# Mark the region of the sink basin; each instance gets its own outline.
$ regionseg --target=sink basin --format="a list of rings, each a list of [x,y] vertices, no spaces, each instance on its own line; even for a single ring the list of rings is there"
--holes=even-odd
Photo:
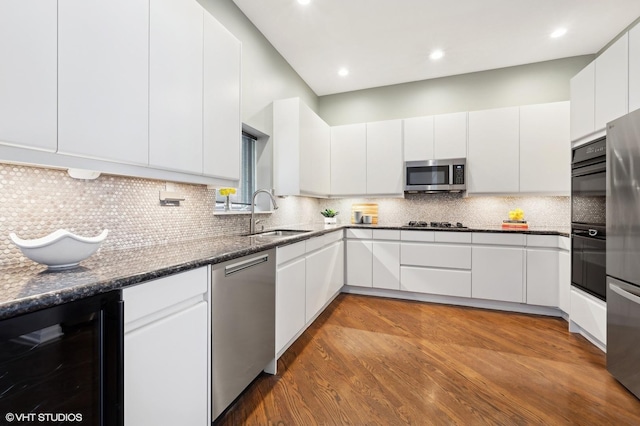
[[[273,231],[268,231],[252,235],[250,237],[265,238],[282,238],[294,236],[310,232],[312,232],[307,230],[271,230]]]

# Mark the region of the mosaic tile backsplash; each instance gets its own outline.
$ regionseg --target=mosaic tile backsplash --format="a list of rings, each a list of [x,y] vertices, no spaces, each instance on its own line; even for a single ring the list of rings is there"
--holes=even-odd
[[[109,175],[103,175],[92,181],[77,180],[69,177],[65,171],[0,163],[0,268],[12,263],[29,262],[10,241],[9,234],[14,232],[23,239],[39,238],[61,228],[83,236],[96,236],[104,229],[111,231],[100,250],[131,248],[162,244],[171,244],[203,238],[249,232],[249,215],[214,215],[215,191],[204,186],[172,183],[172,190],[181,193],[185,199],[180,206],[160,206],[159,191],[166,189],[166,182]],[[278,198],[279,209],[272,214],[260,214],[258,228],[291,227],[323,221],[319,210],[333,208],[343,212],[338,218],[338,223],[349,223],[351,203],[361,202],[378,203],[381,224],[397,224],[412,220],[460,221],[466,225],[480,227],[500,224],[510,209],[521,207],[532,226],[569,226],[570,208],[568,197],[464,197],[458,194],[415,195],[402,199],[347,199],[319,200],[303,197]]]

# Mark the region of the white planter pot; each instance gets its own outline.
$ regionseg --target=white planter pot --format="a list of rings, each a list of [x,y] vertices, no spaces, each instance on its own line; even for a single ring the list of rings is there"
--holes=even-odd
[[[337,222],[337,218],[335,217],[325,217],[324,219],[324,223],[327,224],[336,224]]]

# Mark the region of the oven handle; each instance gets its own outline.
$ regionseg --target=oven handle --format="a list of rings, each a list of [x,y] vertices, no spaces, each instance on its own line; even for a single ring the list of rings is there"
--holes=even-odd
[[[595,229],[591,229],[587,230],[573,230],[572,233],[575,236],[581,237],[604,238],[600,235],[600,231],[599,231]]]
[[[640,298],[639,296],[619,287],[618,285],[612,283],[608,284],[610,285],[611,290],[628,300],[639,305],[640,305]]]

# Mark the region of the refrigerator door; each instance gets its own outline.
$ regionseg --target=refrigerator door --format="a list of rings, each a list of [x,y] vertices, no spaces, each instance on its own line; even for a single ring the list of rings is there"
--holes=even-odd
[[[607,169],[606,220],[607,242],[606,248],[607,256],[607,275],[635,284],[640,284],[640,217],[640,109],[607,124]]]

